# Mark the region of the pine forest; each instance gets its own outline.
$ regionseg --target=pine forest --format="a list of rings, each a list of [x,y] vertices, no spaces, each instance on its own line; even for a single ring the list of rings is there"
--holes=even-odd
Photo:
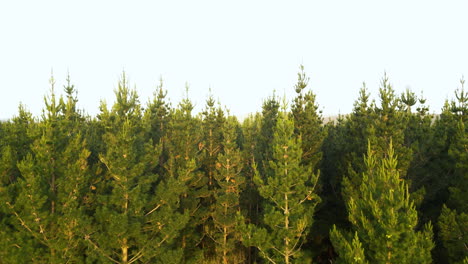
[[[285,98],[274,94],[261,100],[261,111],[241,119],[233,115],[211,94],[203,104],[203,110],[196,114],[188,86],[183,100],[173,105],[169,100],[162,80],[151,98],[139,98],[136,90],[129,87],[128,79],[123,73],[115,89],[115,101],[109,106],[102,100],[97,116],[89,116],[80,107],[76,88],[69,76],[64,87],[56,87],[54,79],[50,78],[50,91],[45,95],[42,116],[33,116],[25,105],[19,105],[17,115],[0,122],[0,263],[223,263],[367,263],[371,264],[468,263],[468,96],[463,79],[441,109],[430,109],[424,97],[408,89],[401,94],[397,93],[387,75],[382,76],[378,93],[372,96],[364,84],[356,96],[352,112],[330,120],[323,116],[316,95],[309,85],[309,78],[301,65],[295,82],[288,88],[295,92],[295,98]]]

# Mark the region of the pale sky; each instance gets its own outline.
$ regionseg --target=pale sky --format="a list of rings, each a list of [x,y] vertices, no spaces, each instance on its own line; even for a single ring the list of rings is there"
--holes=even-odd
[[[310,79],[309,87],[316,93],[318,102],[325,115],[350,113],[362,82],[366,83],[372,94],[376,98],[380,80],[386,71],[398,94],[409,87],[418,95],[422,89],[432,112],[439,112],[445,99],[451,99],[462,75],[468,76],[468,1],[238,1],[115,1],[64,1],[13,1],[1,0],[0,8],[0,119],[10,118],[17,114],[17,107],[21,101],[35,116],[39,116],[43,107],[43,96],[49,92],[49,80],[52,68],[56,82],[56,91],[61,94],[68,70],[78,91],[79,106],[92,115],[97,114],[100,100],[106,100],[110,106],[114,99],[114,89],[123,70],[127,73],[131,87],[136,87],[141,103],[146,103],[156,88],[159,78],[163,78],[171,102],[175,106],[183,96],[185,83],[189,84],[191,98],[200,110],[203,106],[211,88],[213,95],[234,114],[240,116],[261,110],[262,101],[276,90],[278,95],[286,94],[292,100],[299,65],[303,64]]]

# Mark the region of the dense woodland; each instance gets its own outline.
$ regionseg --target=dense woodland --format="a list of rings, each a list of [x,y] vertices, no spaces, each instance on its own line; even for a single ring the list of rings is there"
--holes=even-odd
[[[453,100],[446,102],[439,115],[433,115],[422,97],[409,90],[399,95],[385,75],[382,79],[376,101],[372,100],[365,84],[356,96],[353,112],[325,123],[315,95],[308,85],[308,78],[301,67],[296,85],[291,84],[297,95],[290,100],[273,95],[263,100],[262,111],[240,121],[209,95],[202,112],[195,114],[189,94],[174,107],[168,100],[162,81],[147,104],[142,103],[123,75],[115,91],[115,103],[109,106],[102,102],[98,116],[90,117],[80,110],[76,90],[69,77],[62,96],[57,95],[53,77],[41,117],[35,117],[21,104],[16,116],[0,124],[0,263],[339,263],[468,263],[468,95],[461,80],[460,87],[454,87]]]

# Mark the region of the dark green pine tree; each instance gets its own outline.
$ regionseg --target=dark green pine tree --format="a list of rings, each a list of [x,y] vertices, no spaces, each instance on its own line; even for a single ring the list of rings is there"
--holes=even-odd
[[[321,164],[323,154],[322,150],[322,146],[327,133],[323,122],[323,118],[316,101],[316,95],[310,90],[306,90],[309,80],[304,71],[304,68],[301,64],[298,76],[298,80],[294,88],[296,93],[291,109],[291,114],[294,121],[295,129],[295,134],[301,138],[302,142],[302,160],[303,164],[311,167],[315,173],[319,173],[318,169]],[[331,222],[327,213],[331,209],[325,204],[331,197],[332,193],[328,190],[325,192],[323,188],[325,181],[323,176],[319,182],[318,192],[322,191],[321,199],[325,202],[319,205],[317,209],[317,217],[315,223],[316,228],[312,230],[310,235],[313,248],[318,248],[320,253],[329,251],[331,244],[327,243],[328,231],[331,227]],[[333,214],[332,218],[333,220],[337,217]],[[325,213],[319,212],[325,209]],[[314,254],[320,254],[318,252]]]
[[[334,260],[334,254],[333,246],[329,239],[329,231],[334,224],[341,228],[347,228],[351,225],[347,219],[346,204],[342,196],[342,187],[343,179],[354,183],[358,186],[361,177],[358,172],[364,171],[365,166],[362,157],[366,152],[365,146],[369,140],[375,141],[373,124],[375,118],[374,107],[375,103],[370,100],[370,95],[364,83],[359,92],[359,97],[354,103],[353,112],[345,116],[341,116],[334,122],[327,123],[327,136],[324,140],[323,145],[322,177],[320,178],[321,188],[320,196],[324,202],[319,205],[317,216],[315,220],[318,228],[314,228],[312,232],[314,239],[311,239],[313,253],[317,262],[322,263],[327,263]]]
[[[76,134],[71,137],[66,148],[61,154],[62,158],[59,161],[60,167],[64,168],[63,175],[57,179],[58,192],[57,193],[57,206],[59,215],[57,218],[57,237],[54,243],[55,250],[61,253],[60,259],[56,262],[60,263],[65,260],[79,263],[84,261],[86,245],[83,238],[86,231],[90,229],[91,219],[87,213],[85,205],[91,184],[91,176],[88,164],[88,158],[91,152],[87,149],[86,142],[79,132],[74,131]],[[79,127],[74,128],[79,130]]]
[[[456,162],[453,178],[451,180],[450,195],[447,203],[448,207],[444,205],[438,222],[439,226],[439,235],[444,246],[447,250],[450,263],[464,263],[468,262],[468,196],[466,191],[468,188],[468,133],[464,123],[460,118],[453,143],[449,150],[449,154]]]
[[[344,150],[350,142],[347,141],[346,119],[342,116],[338,116],[337,121],[326,123],[327,136],[323,143],[323,155],[321,167],[321,176],[319,180],[321,188],[318,193],[323,201],[318,205],[316,215],[314,219],[314,227],[311,232],[312,239],[308,239],[311,247],[315,262],[320,263],[328,263],[333,260],[334,249],[329,238],[329,232],[333,224],[343,227],[348,225],[345,203],[342,198],[341,191],[341,184],[343,176],[349,167],[347,160],[347,154]]]
[[[399,111],[400,102],[399,98],[395,95],[395,91],[390,83],[386,73],[383,78],[379,89],[380,105],[374,107],[374,111],[376,115],[376,119],[374,121],[376,140],[373,146],[380,153],[386,155],[390,140],[392,142],[395,153],[398,157],[398,168],[400,171],[400,176],[404,179],[412,159],[412,154],[411,149],[404,144],[405,134],[405,129],[408,123],[408,119],[404,111]]]
[[[167,131],[171,106],[168,102],[166,102],[167,91],[163,89],[163,80],[160,78],[160,82],[154,94],[153,98],[148,104],[145,115],[145,118],[149,119],[148,121],[150,124],[151,128],[149,132],[150,133],[150,137],[155,144],[160,143],[161,139],[163,139]]]
[[[295,134],[301,137],[303,154],[302,161],[305,165],[310,165],[315,171],[318,167],[318,165],[322,158],[322,152],[321,150],[323,141],[326,136],[326,133],[324,129],[321,111],[318,110],[318,106],[316,103],[316,95],[311,90],[305,91],[309,81],[309,79],[305,74],[302,64],[300,68],[301,72],[298,75],[298,81],[295,86],[295,90],[297,94],[292,104],[291,111],[294,120],[295,130]]]
[[[64,259],[79,262],[83,260],[83,249],[82,238],[79,231],[87,222],[86,218],[80,207],[83,198],[86,192],[86,185],[89,175],[87,168],[87,160],[89,153],[78,130],[79,124],[68,119],[64,114],[66,106],[62,98],[57,100],[54,91],[54,81],[51,77],[52,87],[50,97],[44,99],[46,106],[39,128],[42,135],[31,146],[32,151],[18,165],[21,176],[17,181],[18,195],[7,204],[17,221],[18,229],[25,235],[29,235],[31,239],[24,247],[33,247],[28,257],[31,262],[63,263]]]
[[[244,157],[247,164],[244,169],[246,180],[246,188],[241,196],[248,198],[244,207],[247,209],[246,215],[248,223],[259,224],[262,222],[263,206],[263,199],[259,192],[254,180],[255,171],[253,169],[254,162],[257,164],[256,167],[262,174],[268,169],[268,160],[271,160],[273,151],[271,145],[277,121],[280,104],[277,96],[274,94],[263,101],[261,114],[257,114],[245,120],[243,128],[245,135],[245,140],[243,149]],[[250,263],[254,263],[258,261],[258,256],[256,248],[250,247],[247,253],[247,258]]]
[[[341,186],[350,184],[355,186],[356,192],[361,181],[361,177],[360,173],[365,170],[365,164],[362,158],[366,152],[366,148],[365,147],[369,141],[373,144],[377,144],[376,129],[376,121],[378,118],[375,109],[377,108],[374,101],[370,102],[370,95],[368,92],[365,83],[360,90],[358,99],[354,104],[354,109],[352,114],[347,119],[345,123],[345,146],[343,146],[342,153],[345,155],[344,160],[345,164],[336,167],[345,170],[342,172],[336,171],[335,173],[337,174],[341,184],[340,189],[342,192],[343,187]],[[344,206],[347,203],[343,201],[341,212],[343,212]]]
[[[345,145],[343,152],[346,156],[346,161],[348,164],[344,165],[342,175],[348,174],[351,170],[355,172],[360,172],[364,170],[365,166],[362,158],[366,153],[367,150],[365,146],[369,140],[375,141],[374,134],[375,134],[374,121],[376,119],[374,111],[375,107],[375,102],[370,100],[370,95],[364,82],[363,85],[359,92],[359,96],[356,102],[355,100],[353,111],[346,120],[345,125],[345,131],[344,135],[346,136]]]
[[[454,161],[448,152],[451,145],[453,144],[456,132],[457,122],[457,118],[451,110],[450,103],[446,100],[443,107],[441,110],[441,114],[434,120],[433,129],[433,137],[431,141],[431,147],[429,150],[429,160],[426,168],[426,186],[431,188],[427,189],[428,197],[427,195],[428,200],[438,201],[439,207],[448,200],[448,187],[453,170]],[[436,213],[429,214],[435,218],[439,215]],[[433,200],[429,198],[434,197]]]
[[[2,154],[0,159],[0,185],[4,188],[13,184],[20,175],[20,173],[17,167],[17,163],[25,158],[27,154],[31,152],[31,146],[38,136],[38,132],[37,125],[31,114],[25,108],[21,103],[18,109],[18,116],[15,117],[8,121],[2,122],[2,136],[0,146],[0,150]]]
[[[261,205],[260,204],[262,199],[255,184],[253,179],[255,174],[254,166],[256,150],[258,145],[258,136],[260,131],[262,115],[259,112],[254,115],[250,115],[243,121],[241,129],[242,132],[240,137],[241,141],[241,151],[243,163],[243,174],[245,178],[245,184],[241,191],[240,205],[242,213],[245,218],[246,222],[254,224],[259,224],[261,215],[260,214]],[[253,247],[249,247],[246,251],[245,259],[246,263],[255,263],[257,259],[257,250]]]
[[[432,239],[432,229],[430,224],[425,226],[423,231],[416,231],[418,218],[416,209],[408,191],[408,185],[401,179],[394,150],[391,141],[384,159],[381,155],[376,155],[376,150],[372,149],[370,143],[365,160],[366,170],[362,175],[362,180],[359,186],[360,197],[355,197],[355,192],[345,188],[343,192],[347,203],[348,218],[352,225],[352,232],[348,233],[339,231],[335,226],[331,232],[331,238],[338,255],[337,263],[432,263],[431,251],[434,246]]]
[[[456,99],[450,102],[446,100],[440,115],[435,120],[433,126],[433,137],[429,151],[429,160],[423,172],[425,177],[427,195],[421,207],[422,212],[430,219],[435,222],[439,221],[438,230],[436,227],[437,243],[434,252],[434,260],[440,262],[445,262],[450,258],[448,250],[442,237],[442,229],[440,225],[440,216],[443,208],[443,204],[447,204],[450,209],[457,209],[457,214],[461,213],[458,209],[452,206],[449,201],[451,194],[449,188],[458,184],[455,179],[460,179],[458,170],[455,165],[459,162],[451,150],[459,148],[460,139],[457,135],[459,130],[459,124],[460,120],[464,120],[464,125],[466,130],[467,97],[464,88],[464,80],[461,79],[461,88],[456,90],[455,95]]]
[[[212,216],[214,227],[213,237],[216,249],[217,263],[245,263],[243,248],[241,247],[240,242],[241,235],[239,231],[236,227],[236,216],[240,209],[240,203],[239,199],[241,190],[245,180],[242,174],[243,162],[242,157],[237,142],[237,135],[236,131],[238,124],[236,117],[228,117],[224,126],[223,133],[222,152],[218,155],[214,177],[217,187],[215,191],[215,208]]]
[[[200,197],[201,207],[198,211],[198,216],[200,219],[200,229],[203,235],[200,246],[202,247],[206,260],[215,259],[217,258],[214,241],[215,241],[214,234],[216,232],[213,219],[213,215],[215,212],[215,194],[218,187],[215,178],[217,159],[219,154],[222,150],[223,132],[222,131],[225,121],[224,111],[219,106],[215,107],[215,101],[211,95],[210,95],[206,102],[206,106],[202,114],[202,128],[203,138],[201,144],[202,150],[201,167],[207,182],[207,192]]]
[[[416,206],[419,208],[424,199],[427,201],[431,201],[433,196],[433,192],[428,194],[425,186],[430,186],[427,182],[427,175],[430,173],[425,168],[429,167],[430,155],[431,148],[433,147],[432,143],[434,135],[432,127],[431,127],[433,116],[428,114],[429,108],[425,104],[425,100],[422,95],[418,98],[414,93],[407,89],[400,97],[402,111],[405,112],[406,118],[408,122],[404,132],[404,145],[411,149],[412,157],[408,168],[407,177],[411,192],[413,192],[412,196],[415,201]],[[423,213],[419,215],[424,222],[428,221],[427,215]],[[416,112],[412,112],[412,107],[417,105]]]
[[[260,131],[257,137],[257,142],[254,155],[255,156],[255,160],[261,173],[264,173],[268,166],[268,161],[271,160],[273,151],[271,144],[276,126],[280,104],[278,99],[274,93],[273,95],[263,102],[262,109],[262,116],[260,126]]]
[[[464,90],[464,86],[465,80],[462,78],[460,81],[461,87],[455,91],[455,96],[457,100],[452,101],[451,109],[454,114],[459,117],[464,121],[462,122],[466,122],[468,118],[468,92]]]
[[[56,251],[62,252],[61,261],[64,259],[75,262],[83,262],[86,245],[83,240],[85,231],[90,228],[91,220],[84,205],[89,193],[92,179],[88,164],[88,159],[90,155],[86,141],[83,136],[83,126],[85,119],[77,107],[77,92],[73,84],[71,83],[70,76],[67,76],[67,83],[64,87],[66,98],[60,98],[61,110],[60,129],[63,136],[67,141],[66,145],[57,162],[60,169],[61,167],[61,174],[57,179],[57,198],[58,218],[57,222],[58,228],[58,237],[56,242],[55,240]]]
[[[6,263],[13,263],[21,261],[26,255],[32,255],[33,246],[21,246],[31,242],[30,234],[23,233],[24,227],[17,225],[17,218],[11,213],[11,209],[7,203],[14,204],[19,192],[17,181],[21,176],[17,164],[27,156],[31,151],[31,145],[37,138],[37,125],[31,114],[27,111],[23,105],[20,105],[18,115],[10,120],[1,123],[2,127],[2,137],[0,141],[0,222],[1,227],[0,230],[0,259]]]
[[[366,144],[370,143],[373,147],[377,156],[381,159],[385,158],[388,153],[387,149],[391,141],[395,153],[399,159],[397,166],[400,177],[405,178],[409,166],[412,159],[411,149],[404,145],[404,138],[407,119],[406,112],[399,109],[401,105],[399,100],[396,96],[393,88],[389,82],[388,77],[384,74],[379,91],[380,105],[372,105],[372,108],[364,112],[365,108],[365,104],[358,103],[359,117],[356,121],[361,120],[361,124],[350,121],[350,125],[358,128],[349,129],[350,135],[355,135],[348,140],[358,151],[349,150],[350,154],[348,171],[342,182],[342,190],[346,187],[349,196],[353,197],[357,200],[361,195],[359,188],[362,181],[361,173],[366,170],[366,164],[359,159],[359,155],[364,155],[361,152]],[[361,97],[365,97],[365,92],[361,91]],[[418,202],[423,198],[417,198]],[[361,103],[366,100],[360,99]],[[363,142],[364,138],[368,142]],[[357,144],[361,144],[360,148]]]
[[[255,146],[253,150],[253,157],[258,169],[261,174],[265,174],[269,167],[268,161],[272,159],[273,149],[271,143],[272,142],[277,123],[280,105],[279,100],[274,93],[272,96],[266,99],[263,103],[262,108],[262,112],[261,116],[259,120],[259,131],[255,136],[255,140],[250,145]],[[262,213],[261,198],[257,200],[259,204],[252,206],[258,209],[256,213],[253,219],[258,218]],[[255,118],[258,120],[258,116]]]
[[[181,230],[180,238],[177,242],[177,246],[183,249],[183,263],[200,263],[203,259],[203,252],[200,246],[200,242],[202,238],[202,233],[198,226],[201,224],[199,210],[202,210],[200,203],[200,199],[207,193],[207,180],[201,171],[200,164],[202,145],[201,143],[202,137],[200,125],[200,121],[191,114],[194,107],[188,96],[188,87],[187,89],[187,95],[179,104],[177,108],[172,110],[170,114],[166,138],[162,140],[167,143],[167,152],[168,156],[167,160],[164,164],[165,173],[166,177],[174,178],[184,185],[185,189],[180,195],[180,207],[179,211],[189,215],[189,221],[185,228]]]
[[[116,92],[116,100],[110,112],[105,105],[101,106],[102,112],[99,117],[105,125],[105,133],[102,139],[106,147],[105,152],[100,154],[100,160],[106,169],[102,181],[94,187],[98,193],[98,204],[94,217],[94,229],[85,235],[85,239],[89,246],[89,255],[100,262],[129,263],[179,263],[183,257],[180,249],[175,249],[174,242],[189,218],[185,215],[177,212],[179,204],[179,197],[185,188],[174,178],[163,179],[152,171],[159,161],[160,145],[153,146],[152,140],[147,138],[149,126],[142,121],[142,112],[136,92],[128,88],[127,81],[124,74]]]
[[[320,198],[315,193],[315,186],[318,180],[318,175],[313,173],[313,167],[302,165],[302,158],[301,139],[294,134],[294,121],[288,118],[287,112],[281,112],[275,129],[272,144],[272,158],[268,161],[268,167],[264,175],[257,171],[254,179],[259,189],[260,194],[264,199],[264,205],[263,226],[256,226],[251,224],[245,225],[242,220],[239,228],[244,231],[243,243],[248,246],[255,246],[259,251],[262,258],[272,263],[280,263],[305,262],[305,256],[301,248],[312,225],[314,209]]]

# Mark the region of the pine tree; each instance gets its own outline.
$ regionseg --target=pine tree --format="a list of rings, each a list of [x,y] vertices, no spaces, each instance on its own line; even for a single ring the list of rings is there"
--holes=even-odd
[[[259,193],[258,188],[255,183],[254,178],[255,173],[253,169],[255,162],[257,171],[258,169],[263,175],[269,169],[268,160],[271,160],[273,151],[271,144],[278,117],[280,103],[274,91],[273,95],[264,100],[262,104],[262,112],[252,117],[254,119],[250,120],[245,120],[244,129],[248,129],[248,142],[244,149],[244,154],[249,166],[245,167],[246,177],[246,184],[247,188],[243,195],[250,198],[247,204],[248,211],[246,216],[249,222],[255,224],[261,224],[263,211],[263,198]],[[258,254],[256,248],[250,247],[247,254],[251,263],[257,262]]]
[[[386,150],[389,145],[389,142],[392,141],[393,147],[399,161],[397,166],[400,171],[400,176],[404,178],[406,175],[410,163],[412,159],[412,152],[404,143],[404,132],[408,122],[407,117],[404,112],[399,110],[400,101],[395,94],[395,91],[390,83],[386,73],[383,78],[379,89],[380,105],[375,107],[376,118],[374,122],[376,141],[374,146],[377,151],[385,155],[387,152]]]
[[[358,186],[361,180],[359,173],[364,170],[364,163],[362,157],[366,151],[365,146],[369,140],[375,142],[375,129],[373,124],[376,117],[374,110],[375,106],[375,102],[370,100],[370,96],[365,82],[359,91],[359,97],[354,103],[353,112],[348,115],[341,116],[334,122],[327,123],[327,136],[324,140],[323,145],[323,153],[324,157],[321,165],[323,174],[320,181],[322,186],[322,190],[319,194],[323,201],[319,206],[316,219],[316,223],[319,228],[313,230],[314,238],[312,241],[313,254],[316,254],[315,260],[321,263],[326,263],[333,260],[335,253],[329,238],[328,230],[330,230],[334,224],[341,228],[348,228],[350,224],[347,218],[345,201],[342,196],[342,184],[347,181],[354,186]]]
[[[181,231],[180,238],[177,243],[178,247],[183,248],[183,263],[200,263],[203,259],[203,253],[199,246],[202,236],[202,232],[199,228],[200,222],[200,215],[205,215],[198,212],[205,209],[201,207],[200,200],[207,191],[207,179],[200,170],[201,165],[202,138],[200,121],[193,116],[192,113],[194,107],[188,96],[188,86],[186,97],[179,104],[177,108],[171,111],[169,119],[167,138],[162,140],[167,142],[167,148],[168,158],[164,166],[166,173],[166,177],[173,178],[185,186],[184,190],[180,195],[180,207],[179,212],[183,212],[189,216],[188,224]]]
[[[217,187],[215,194],[215,208],[212,217],[215,230],[213,236],[216,248],[218,263],[244,263],[244,260],[240,245],[240,234],[236,227],[236,214],[240,211],[239,200],[242,185],[244,184],[244,178],[241,172],[243,167],[241,154],[236,142],[237,138],[236,130],[238,123],[237,119],[232,117],[228,117],[223,130],[222,152],[218,155],[214,177]]]
[[[346,142],[351,142],[349,147],[348,169],[342,182],[342,190],[346,189],[347,196],[357,200],[362,196],[359,187],[362,181],[361,172],[366,171],[366,165],[362,160],[364,146],[369,143],[375,148],[375,152],[379,159],[384,159],[388,153],[387,149],[391,140],[394,151],[399,158],[397,165],[401,177],[405,178],[412,156],[411,150],[404,145],[404,134],[407,122],[405,112],[399,110],[401,105],[386,75],[384,75],[379,91],[380,105],[371,104],[371,108],[367,106],[368,95],[366,95],[365,89],[362,89],[360,98],[355,106],[356,113],[351,114],[349,125],[350,125],[348,132],[351,136]]]
[[[316,216],[314,220],[315,226],[311,232],[312,239],[310,240],[315,262],[320,263],[326,263],[333,260],[334,249],[329,238],[329,231],[333,224],[343,227],[348,224],[345,204],[342,198],[341,191],[341,184],[343,176],[349,167],[347,159],[348,154],[345,150],[350,142],[347,139],[347,121],[343,116],[339,116],[335,122],[330,122],[326,124],[327,136],[323,143],[323,155],[321,169],[321,180],[320,178],[321,188],[319,194],[322,200],[317,209]]]
[[[374,137],[375,129],[373,124],[376,117],[374,112],[375,106],[375,102],[370,100],[370,95],[364,82],[363,85],[359,92],[359,96],[357,101],[355,101],[353,111],[348,118],[346,124],[346,131],[345,135],[347,135],[345,142],[347,142],[344,153],[348,153],[346,158],[348,163],[345,167],[351,167],[342,173],[347,174],[350,169],[355,172],[361,172],[365,166],[362,160],[362,156],[366,153],[366,145],[369,140],[375,141]]]
[[[149,102],[146,112],[145,117],[147,118],[151,128],[149,132],[150,133],[150,137],[155,144],[160,143],[161,139],[164,137],[167,132],[170,110],[170,104],[166,102],[167,91],[163,90],[163,80],[160,78],[160,82],[155,93],[154,93],[152,101]]]
[[[294,122],[288,118],[287,113],[282,112],[278,119],[272,143],[272,159],[268,161],[267,173],[262,175],[258,170],[254,179],[259,188],[260,194],[265,200],[264,205],[265,211],[263,219],[264,226],[245,225],[241,224],[240,228],[244,230],[245,234],[243,238],[246,245],[256,247],[264,259],[273,263],[281,262],[288,263],[301,260],[304,256],[301,247],[312,225],[314,208],[319,201],[319,197],[315,194],[314,189],[318,179],[318,174],[314,174],[311,167],[301,165],[302,158],[301,139],[294,135]]]
[[[323,119],[316,103],[316,95],[310,90],[303,93],[308,84],[309,79],[305,74],[303,65],[300,66],[301,71],[298,75],[298,81],[295,86],[295,90],[297,94],[293,102],[291,112],[294,120],[295,130],[295,134],[301,137],[303,143],[302,144],[303,155],[302,160],[303,163],[311,166],[315,170],[317,169],[318,165],[322,158],[322,154],[321,149],[323,141],[326,135],[323,125]]]
[[[426,216],[433,221],[438,221],[439,224],[435,230],[438,238],[434,254],[434,261],[446,261],[453,256],[445,245],[445,239],[441,236],[447,236],[447,232],[443,230],[442,225],[446,224],[451,228],[457,226],[453,217],[449,225],[449,215],[455,216],[455,212],[449,212],[449,210],[457,209],[457,214],[463,213],[457,208],[453,207],[450,203],[451,192],[449,188],[458,185],[458,181],[463,177],[460,177],[460,170],[455,167],[459,162],[457,155],[452,155],[458,151],[453,152],[454,149],[460,149],[460,143],[464,141],[460,139],[460,121],[464,119],[464,125],[466,129],[466,114],[464,115],[467,105],[466,101],[467,96],[464,90],[464,80],[460,79],[461,87],[455,91],[455,99],[450,102],[446,100],[440,115],[435,119],[433,127],[433,135],[428,156],[429,161],[422,172],[425,177],[425,184],[427,192],[425,200],[421,209]],[[441,222],[443,215],[445,215],[445,220]],[[443,208],[445,203],[448,207],[447,209]]]
[[[21,176],[17,183],[18,195],[15,199],[11,199],[7,204],[18,225],[18,229],[25,237],[30,236],[31,241],[28,246],[32,247],[29,261],[36,261],[52,263],[61,263],[66,259],[74,261],[81,259],[83,246],[79,231],[86,222],[86,218],[80,208],[83,197],[86,191],[86,185],[89,175],[87,169],[87,159],[89,153],[78,130],[79,124],[74,120],[70,120],[64,113],[73,113],[75,108],[64,111],[66,107],[62,98],[57,100],[54,90],[55,80],[51,77],[51,91],[50,96],[45,98],[45,108],[40,126],[41,136],[31,146],[31,151],[18,165]],[[71,104],[75,105],[76,101]]]
[[[414,204],[410,198],[407,185],[400,175],[394,150],[391,141],[384,159],[381,159],[369,143],[367,155],[365,159],[366,170],[362,175],[362,181],[359,187],[361,197],[355,197],[354,192],[345,187],[344,191],[350,222],[356,235],[347,234],[334,228],[331,232],[332,241],[339,256],[338,263],[432,263],[430,252],[433,248],[431,224],[426,225],[423,231],[416,231],[418,217]]]
[[[18,116],[14,117],[11,121],[1,122],[2,126],[1,128],[2,133],[1,137],[0,150],[2,154],[0,164],[0,186],[5,188],[15,183],[20,174],[16,164],[20,161],[25,158],[27,154],[31,152],[31,145],[37,137],[36,125],[31,113],[26,110],[24,105],[20,104],[18,108]]]
[[[36,123],[31,114],[26,109],[24,105],[20,104],[18,110],[18,115],[10,120],[2,122],[2,137],[0,141],[0,222],[1,227],[0,230],[0,259],[7,263],[14,263],[23,259],[25,255],[32,255],[33,247],[26,244],[31,244],[31,240],[30,235],[23,232],[24,227],[16,225],[17,220],[11,212],[9,205],[16,202],[15,198],[21,190],[18,189],[17,181],[20,179],[21,175],[17,165],[19,161],[23,160],[31,150],[30,146],[37,136]]]
[[[257,137],[259,135],[262,117],[260,113],[255,114],[257,115],[251,115],[244,120],[242,124],[241,145],[241,151],[243,163],[243,174],[245,178],[245,184],[242,189],[240,201],[241,213],[244,216],[247,223],[258,224],[260,223],[260,212],[262,199],[254,182],[254,178],[255,172],[254,167],[256,151],[259,142]],[[253,247],[246,248],[246,263],[255,263],[258,257],[257,250]]]
[[[425,104],[425,100],[422,95],[418,98],[414,93],[407,89],[405,93],[401,95],[401,101],[406,109],[406,118],[408,122],[404,132],[404,145],[411,149],[412,157],[408,169],[408,182],[410,187],[410,191],[414,192],[412,196],[417,207],[422,203],[423,199],[430,200],[432,193],[427,196],[425,185],[428,172],[423,169],[428,167],[429,156],[430,149],[432,148],[433,134],[433,130],[431,126],[433,116],[428,114],[429,109]],[[416,112],[412,112],[411,107],[416,105],[417,101],[419,105]]]
[[[169,258],[173,264],[181,261],[181,252],[172,246],[180,231],[185,226],[188,216],[177,213],[179,201],[179,196],[183,191],[183,186],[175,179],[162,179],[152,172],[159,159],[160,145],[153,146],[152,141],[146,138],[147,128],[142,120],[142,113],[136,92],[128,88],[127,81],[124,74],[116,92],[116,101],[110,112],[105,110],[105,104],[100,108],[104,110],[100,117],[107,127],[102,139],[106,146],[106,151],[100,154],[100,161],[107,167],[102,182],[94,187],[99,189],[98,207],[94,216],[96,222],[94,230],[87,234],[85,238],[90,247],[90,254],[100,261],[111,261],[117,263],[149,262],[164,262]]]
[[[444,205],[438,222],[440,230],[439,235],[445,248],[447,249],[450,263],[463,263],[468,261],[468,251],[467,247],[468,243],[468,196],[466,192],[468,185],[468,140],[467,131],[464,124],[460,118],[454,142],[449,150],[449,155],[456,159],[455,172],[451,181],[450,194],[448,202],[449,207]]]
[[[304,71],[304,68],[301,64],[298,76],[298,80],[294,88],[296,93],[291,109],[291,114],[294,121],[295,130],[294,131],[297,136],[301,138],[302,142],[302,164],[312,167],[313,171],[317,171],[322,160],[322,145],[327,133],[323,124],[323,118],[316,101],[316,95],[310,90],[306,90],[309,80]],[[325,230],[331,229],[330,219],[317,219],[316,226],[312,231],[310,235],[314,244],[314,248],[321,247],[327,252],[326,240],[329,233]],[[317,209],[318,213],[321,210],[330,211],[326,204],[321,203]],[[317,190],[319,193],[324,182],[324,178],[322,177]],[[328,199],[324,197],[332,193],[330,192],[323,192],[322,201],[327,201]],[[318,217],[327,214],[317,213]]]
[[[201,144],[202,155],[201,160],[202,170],[206,179],[207,185],[206,192],[202,195],[200,200],[202,209],[198,211],[198,216],[200,220],[200,227],[203,236],[200,245],[204,252],[205,259],[208,260],[217,258],[215,250],[215,243],[214,233],[216,232],[213,220],[213,216],[215,213],[215,194],[218,187],[215,177],[217,158],[222,149],[222,145],[223,135],[222,130],[225,120],[224,113],[220,107],[215,107],[215,101],[211,95],[207,98],[205,110],[201,113],[202,121],[202,128],[203,138]]]
[[[464,85],[465,81],[463,77],[460,81],[461,87],[455,91],[455,96],[457,100],[453,100],[452,102],[451,109],[454,114],[459,117],[465,122],[467,120],[468,116],[468,92],[464,90]]]
[[[257,141],[257,146],[255,150],[255,159],[258,164],[258,169],[263,173],[268,167],[268,160],[271,160],[273,151],[271,144],[273,137],[278,117],[278,113],[280,105],[278,100],[274,94],[263,102],[262,109],[262,117],[260,126],[260,130]]]

